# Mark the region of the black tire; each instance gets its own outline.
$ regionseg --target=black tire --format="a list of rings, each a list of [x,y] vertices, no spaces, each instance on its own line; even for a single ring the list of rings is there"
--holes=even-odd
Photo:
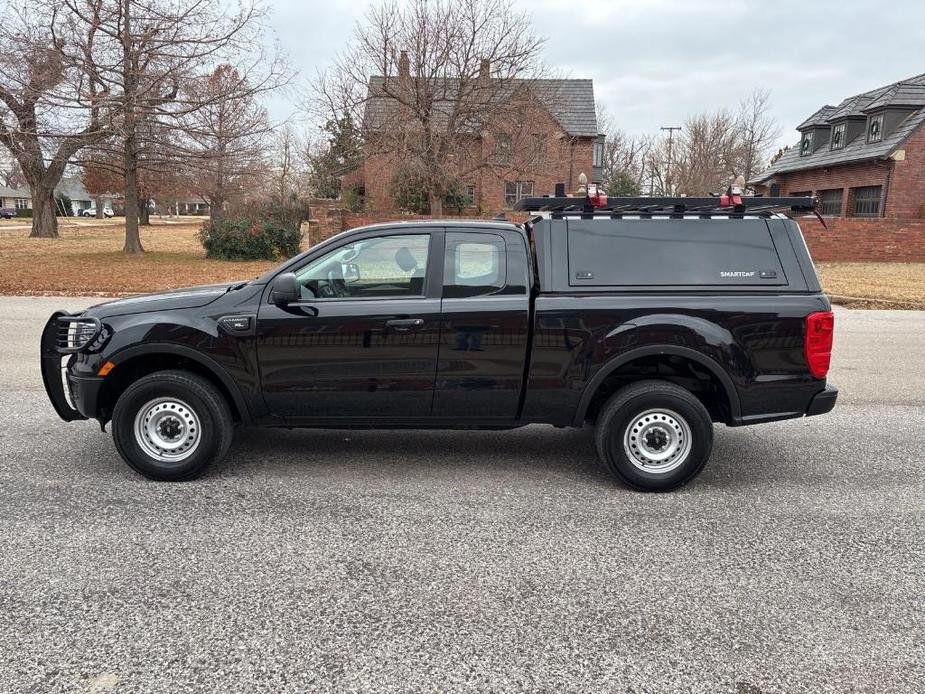
[[[706,408],[693,394],[681,387],[667,381],[647,380],[628,385],[613,395],[603,408],[597,420],[595,438],[598,455],[608,470],[624,484],[641,491],[670,491],[687,483],[702,470],[712,452],[713,436],[712,420]],[[652,460],[651,456],[670,455],[664,461]],[[647,444],[641,449],[636,444],[642,445],[642,437]],[[642,469],[648,465],[652,471]]]
[[[197,477],[210,463],[222,460],[232,441],[233,423],[228,403],[219,390],[207,380],[195,374],[178,370],[168,370],[153,373],[140,379],[127,388],[117,401],[112,418],[112,434],[118,452],[130,467],[149,479],[161,481],[181,481]],[[152,454],[158,443],[166,441],[171,446],[181,446],[175,450],[161,449],[162,459]],[[168,438],[152,439],[151,429]],[[136,417],[142,423],[140,432],[136,434]],[[191,442],[195,439],[195,445],[186,443],[188,434]],[[154,422],[146,428],[144,422]],[[141,415],[153,412],[148,418]]]

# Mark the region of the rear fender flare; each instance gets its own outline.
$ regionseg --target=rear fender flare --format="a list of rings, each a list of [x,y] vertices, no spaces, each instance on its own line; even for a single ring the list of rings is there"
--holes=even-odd
[[[610,374],[631,361],[642,357],[664,355],[684,357],[700,364],[719,380],[723,387],[730,404],[730,417],[732,421],[739,421],[741,414],[741,410],[738,393],[732,380],[720,364],[713,359],[693,349],[674,345],[650,345],[629,350],[610,361],[599,370],[584,389],[575,415],[574,426],[579,427],[583,425],[586,413],[597,390]]]

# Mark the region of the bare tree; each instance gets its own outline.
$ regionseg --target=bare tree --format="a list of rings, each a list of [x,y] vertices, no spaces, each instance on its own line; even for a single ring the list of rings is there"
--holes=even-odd
[[[665,195],[674,192],[686,195],[702,195],[723,190],[740,174],[747,181],[763,167],[780,132],[775,122],[769,115],[769,92],[757,90],[741,103],[738,111],[733,113],[726,109],[691,115],[685,119],[680,136],[675,142],[671,168],[671,184],[667,181],[668,165],[667,139],[663,137],[647,151],[646,180],[642,188],[655,195]]]
[[[655,145],[654,139],[650,135],[632,136],[619,129],[603,105],[598,104],[597,109],[599,130],[605,135],[602,163],[602,187],[609,195],[616,196],[639,195],[646,190],[648,167],[651,153]]]
[[[271,128],[266,110],[257,102],[256,95],[241,80],[236,69],[227,64],[218,66],[211,75],[192,84],[190,88],[196,93],[205,97],[205,105],[189,114],[183,120],[185,167],[193,174],[196,181],[195,187],[210,205],[211,220],[221,220],[227,203],[241,197],[262,173],[262,159]]]
[[[540,58],[543,41],[534,34],[527,14],[513,10],[512,0],[472,0],[463,3],[450,0],[413,0],[406,7],[390,1],[371,8],[364,23],[358,25],[352,45],[336,59],[332,69],[320,76],[314,89],[324,110],[323,117],[337,122],[347,118],[363,124],[364,154],[384,156],[413,169],[422,179],[432,214],[441,214],[444,195],[462,178],[487,169],[499,172],[528,168],[532,160],[548,155],[533,139],[528,124],[533,80],[541,73]]]
[[[735,122],[736,133],[739,140],[738,155],[734,164],[734,174],[743,176],[747,182],[768,165],[773,146],[780,137],[781,129],[770,114],[770,91],[765,89],[757,89],[741,103]]]
[[[21,167],[19,163],[16,159],[11,158],[0,166],[0,183],[6,187],[15,189],[24,185],[26,181],[23,175]]]
[[[119,118],[115,126],[124,179],[123,190],[126,220],[125,252],[136,253],[144,251],[139,236],[139,217],[147,213],[139,178],[146,147],[156,154],[148,160],[165,159],[186,116],[233,95],[238,98],[244,88],[254,95],[277,87],[289,77],[286,67],[277,55],[266,55],[261,47],[265,11],[252,0],[244,0],[235,13],[229,13],[221,0],[37,0],[50,3],[63,1],[79,30],[95,26],[100,37],[84,58],[119,108]],[[237,79],[223,82],[230,92],[218,93],[214,90],[198,93],[182,88],[209,76],[217,66],[226,63],[235,63]],[[104,1],[107,12],[101,13],[96,9]]]
[[[98,155],[95,157],[89,156],[82,165],[81,181],[88,192],[94,197],[95,202],[96,218],[101,220],[104,216],[104,210],[102,202],[102,196],[107,193],[112,193],[120,189],[122,184],[122,178],[119,174],[120,168],[113,162],[105,159]]]
[[[0,141],[19,165],[24,179],[31,188],[33,206],[32,237],[58,237],[54,190],[61,179],[69,161],[78,150],[110,133],[115,109],[108,89],[94,67],[88,65],[85,58],[102,35],[99,21],[108,11],[101,0],[90,0],[87,5],[94,20],[77,26],[67,6],[50,0],[34,0],[7,7],[10,18],[0,25],[0,72],[4,76],[0,91]]]
[[[270,155],[269,169],[270,187],[272,194],[284,199],[300,190],[306,161],[305,154],[306,146],[294,128],[290,124],[285,124],[275,134],[272,140],[272,149]]]
[[[672,165],[672,180],[678,193],[689,195],[702,195],[712,191],[718,191],[725,188],[731,180],[738,154],[739,141],[735,128],[735,118],[728,110],[720,110],[710,114],[700,114],[689,117],[685,120],[681,136],[677,142],[675,158]]]

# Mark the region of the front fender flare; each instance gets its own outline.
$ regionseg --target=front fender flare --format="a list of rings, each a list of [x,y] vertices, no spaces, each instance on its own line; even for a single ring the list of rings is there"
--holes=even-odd
[[[117,366],[121,363],[138,356],[149,354],[169,354],[183,357],[196,362],[205,368],[220,381],[232,397],[234,404],[244,423],[250,424],[253,420],[251,412],[236,382],[220,364],[210,357],[188,346],[172,343],[151,342],[132,346],[122,349],[111,356],[107,359]]]
[[[720,381],[730,403],[730,418],[734,422],[741,418],[741,410],[738,393],[732,380],[719,363],[706,355],[691,348],[673,345],[649,345],[629,350],[621,354],[605,364],[595,375],[584,389],[574,419],[574,426],[579,427],[583,425],[587,411],[596,391],[609,375],[624,365],[636,359],[648,356],[666,355],[683,357],[696,362],[704,367]]]

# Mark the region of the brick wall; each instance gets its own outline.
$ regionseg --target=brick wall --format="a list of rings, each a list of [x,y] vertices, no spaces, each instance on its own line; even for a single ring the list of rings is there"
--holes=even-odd
[[[893,162],[887,206],[887,215],[894,218],[925,219],[925,125],[920,125],[901,147],[904,156]]]
[[[892,172],[892,162],[864,162],[855,164],[849,164],[828,168],[820,168],[775,175],[774,179],[780,186],[780,195],[786,196],[799,192],[820,195],[823,190],[842,189],[841,216],[849,215],[854,203],[852,188],[882,185],[886,190],[889,177],[888,172]],[[768,193],[770,188],[764,185],[763,192]],[[888,198],[887,209],[888,214],[890,202]]]
[[[802,217],[798,221],[814,261],[875,261],[898,262],[925,262],[925,220],[904,220],[884,218],[867,219],[861,218],[826,218],[827,230],[818,220],[812,217]]]

